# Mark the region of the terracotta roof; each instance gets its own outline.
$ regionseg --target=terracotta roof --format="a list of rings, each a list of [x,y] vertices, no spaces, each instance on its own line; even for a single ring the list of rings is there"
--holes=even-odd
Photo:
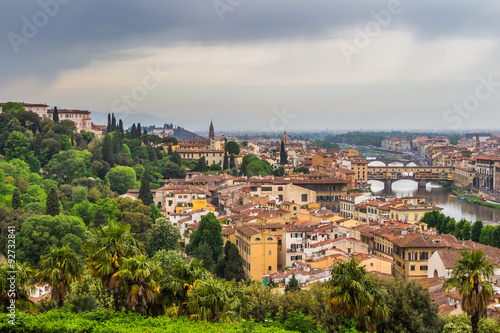
[[[257,228],[246,225],[238,225],[234,227],[236,229],[245,235],[250,237],[255,235],[260,234],[260,232]]]

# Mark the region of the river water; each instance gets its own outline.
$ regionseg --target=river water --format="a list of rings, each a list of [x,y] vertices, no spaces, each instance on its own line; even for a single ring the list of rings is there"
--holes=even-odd
[[[461,218],[465,218],[470,221],[482,220],[484,222],[494,224],[500,221],[500,210],[481,206],[462,200],[458,198],[451,197],[451,192],[448,188],[444,188],[438,185],[434,185],[429,182],[426,187],[418,187],[417,183],[411,180],[403,180],[395,182],[391,185],[391,189],[386,189],[383,182],[370,180],[369,182],[376,195],[383,196],[403,197],[406,196],[425,196],[427,202],[443,208],[443,214],[453,217],[458,222]]]

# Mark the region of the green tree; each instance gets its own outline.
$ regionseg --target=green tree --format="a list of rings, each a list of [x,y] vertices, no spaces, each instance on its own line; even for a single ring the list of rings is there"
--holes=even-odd
[[[107,219],[102,209],[98,208],[95,212],[94,214],[93,221],[93,227],[97,228],[100,227],[107,225]]]
[[[239,155],[240,151],[240,148],[238,144],[234,141],[228,141],[225,146],[225,150],[231,155]]]
[[[155,259],[151,260],[141,254],[140,256],[128,258],[124,258],[120,266],[119,270],[115,275],[117,278],[117,285],[125,290],[125,298],[127,303],[133,311],[142,314],[146,305],[153,300],[155,296],[159,293],[159,286],[158,281],[162,275],[162,271],[159,264]]]
[[[72,250],[79,254],[83,253],[81,247],[84,239],[86,230],[85,225],[80,218],[66,215],[51,216],[47,215],[31,216],[25,220],[16,238],[16,254],[18,259],[22,261],[26,261],[35,266],[39,263],[40,256],[45,254],[48,246],[53,246],[60,247],[69,244]]]
[[[500,226],[494,226],[494,228],[491,234],[490,243],[490,245],[495,247],[500,248]]]
[[[116,154],[120,153],[122,150],[122,144],[123,146],[121,134],[117,130],[113,132],[112,137],[113,135],[112,143],[113,149],[113,153]]]
[[[48,215],[55,216],[59,215],[60,211],[59,200],[57,190],[56,188],[52,187],[49,191],[46,202],[46,214]]]
[[[27,153],[30,143],[27,137],[22,133],[18,131],[14,131],[9,135],[7,140],[5,144],[5,155],[7,160],[15,159],[16,158],[20,158]]]
[[[52,120],[53,120],[55,124],[59,123],[59,115],[57,107],[54,107],[53,112]]]
[[[214,261],[212,251],[210,247],[207,242],[203,241],[194,251],[193,256],[202,262],[204,268],[211,272],[214,268]]]
[[[33,283],[33,277],[35,274],[35,269],[27,262],[21,264],[17,261],[13,264],[13,268],[9,263],[0,264],[0,294],[2,305],[2,312],[7,312],[6,308],[11,305],[11,299],[15,299],[15,306],[16,312],[20,310],[23,311],[32,311],[36,310],[36,307],[29,297],[34,286]],[[10,278],[15,274],[14,293],[12,296],[10,280],[7,279]]]
[[[202,156],[202,157],[198,159],[196,166],[197,167],[193,170],[200,172],[204,172],[208,170],[207,164],[206,160],[204,156]]]
[[[179,247],[179,241],[181,237],[179,229],[173,226],[170,222],[166,217],[161,217],[156,219],[150,234],[148,235],[147,248],[148,253],[152,258],[156,252],[160,250],[170,251],[173,250],[177,250]]]
[[[106,176],[106,179],[109,180],[111,190],[116,191],[120,194],[124,194],[130,189],[134,187],[136,183],[136,175],[134,169],[130,167],[122,166],[116,166],[109,171]]]
[[[225,170],[229,169],[229,162],[227,152],[227,150],[225,150],[224,153],[223,165],[222,169]]]
[[[356,319],[359,327],[363,330],[368,330],[373,331],[377,323],[385,319],[389,315],[390,310],[386,303],[386,299],[387,291],[379,286],[374,277],[368,275],[365,267],[360,267],[358,259],[350,259],[345,262],[337,263],[331,268],[331,280],[324,283],[330,290],[330,294],[328,299],[328,303],[332,312],[344,317]]]
[[[22,112],[26,111],[22,104],[17,102],[6,102],[2,107],[2,113],[6,113],[16,116]]]
[[[279,166],[279,167],[273,170],[273,175],[277,177],[281,177],[284,176],[285,172],[285,170],[283,166]]]
[[[482,228],[480,237],[479,242],[482,244],[488,245],[492,245],[493,246],[491,241],[492,239],[493,231],[495,230],[495,226],[489,225],[487,225]]]
[[[429,292],[422,288],[421,284],[417,284],[400,280],[390,280],[383,284],[384,287],[388,292],[386,303],[391,310],[388,317],[386,318],[377,325],[377,332],[398,333],[422,332],[437,333],[441,333],[443,328],[444,322],[438,315],[438,309],[432,302]]]
[[[113,143],[110,137],[110,135],[105,135],[103,139],[102,146],[102,156],[103,160],[107,162],[110,166],[114,165]]]
[[[118,216],[118,222],[125,224],[130,224],[132,232],[136,234],[137,239],[141,241],[145,241],[147,233],[151,229],[152,225],[151,215],[151,211],[150,207],[143,204],[141,200],[134,200],[130,198],[120,197],[115,200],[118,202],[118,208],[120,212]]]
[[[202,266],[202,262],[193,258],[187,265],[182,261],[177,262],[172,269],[171,274],[167,274],[161,281],[161,295],[160,293],[161,302],[168,305],[172,305],[174,304],[178,305],[178,315],[183,316],[187,314],[186,308],[186,304],[189,292],[192,290],[198,281],[203,279],[208,276],[207,272]]]
[[[180,154],[178,152],[174,151],[171,155],[170,161],[180,166],[182,165],[182,162]]]
[[[102,284],[112,291],[113,295],[114,305],[116,311],[121,311],[123,305],[122,301],[122,287],[118,284],[116,275],[124,259],[141,255],[141,247],[136,241],[134,235],[131,231],[129,225],[124,225],[117,223],[111,223],[107,226],[90,229],[90,234],[83,246],[83,249],[88,256],[87,261],[88,269],[93,276],[101,280]]]
[[[251,300],[233,281],[227,282],[211,276],[199,281],[189,293],[187,298],[186,307],[192,318],[209,322],[236,322],[248,318],[249,311],[251,307]]]
[[[212,252],[212,256],[213,262],[217,262],[222,252],[222,247],[224,243],[222,235],[222,226],[213,213],[208,213],[207,215],[203,216],[199,224],[198,229],[193,232],[190,237],[190,241],[186,248],[186,252],[189,254],[194,254],[194,252],[199,246],[203,242],[207,242]]]
[[[219,263],[217,268],[217,272],[218,276],[225,279],[229,281],[234,279],[237,282],[241,281],[245,279],[245,273],[243,267],[243,260],[236,245],[229,241],[227,241],[224,247],[224,257]]]
[[[284,141],[281,141],[280,156],[280,163],[281,165],[285,165],[288,164],[288,156],[285,149]]]
[[[309,174],[309,168],[308,168],[304,166],[303,167],[295,168],[293,172],[294,173],[298,173]]]
[[[479,321],[489,301],[494,293],[493,286],[490,280],[494,275],[495,270],[495,266],[489,262],[482,249],[474,250],[464,248],[460,251],[460,255],[452,271],[451,278],[445,282],[445,288],[452,288],[457,290],[461,297],[461,305],[463,310],[470,316],[471,321],[472,333],[478,333]]]
[[[185,177],[186,175],[186,170],[177,164],[171,161],[167,161],[163,166],[161,172],[163,177],[167,179],[181,179]]]
[[[82,219],[86,226],[89,226],[94,218],[95,213],[97,209],[97,205],[91,203],[87,200],[85,200],[81,202],[74,205],[71,210],[71,215],[79,217]]]
[[[479,242],[483,226],[483,222],[480,220],[478,220],[473,224],[471,232],[471,240],[475,242]]]
[[[22,209],[22,205],[21,198],[19,192],[19,191],[16,187],[12,196],[12,208],[15,209]]]
[[[295,276],[295,274],[292,274],[292,276],[286,284],[285,288],[285,292],[290,292],[299,291],[300,289],[299,283]]]
[[[65,299],[71,288],[71,283],[81,277],[84,270],[84,266],[81,258],[67,245],[62,247],[49,247],[47,255],[42,255],[40,261],[40,271],[35,275],[39,278],[40,282],[49,284],[52,288],[51,293],[51,298],[58,303],[59,307],[62,307]]]
[[[209,168],[209,171],[213,171],[218,172],[222,171],[222,169],[221,165],[217,163],[213,163]]]
[[[182,254],[176,251],[170,250],[172,251],[161,250],[157,250],[154,255],[154,259],[158,261],[165,274],[171,274],[171,272],[174,267],[177,263],[183,263],[183,259]]]
[[[83,151],[69,150],[67,151],[60,151],[55,155],[51,159],[44,168],[45,171],[56,180],[69,184],[75,179],[87,177],[87,168],[89,168],[91,163],[92,155],[89,151],[85,150]]]
[[[460,238],[464,240],[469,240],[471,237],[471,226],[470,222],[466,221],[465,222],[462,227],[460,235]]]
[[[149,205],[154,204],[153,195],[150,189],[149,173],[147,169],[146,169],[143,176],[141,183],[140,191],[139,192],[138,199],[141,199],[142,201],[145,205]]]

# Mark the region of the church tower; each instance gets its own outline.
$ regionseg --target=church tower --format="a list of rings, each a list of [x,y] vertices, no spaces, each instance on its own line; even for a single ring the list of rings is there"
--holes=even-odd
[[[210,143],[209,143],[211,151],[215,149],[216,142],[215,141],[215,136],[213,122],[211,121],[209,129],[209,139]]]

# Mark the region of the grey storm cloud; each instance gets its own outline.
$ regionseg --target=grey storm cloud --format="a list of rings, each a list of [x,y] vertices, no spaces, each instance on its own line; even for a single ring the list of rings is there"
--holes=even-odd
[[[2,1],[2,9],[0,15],[0,84],[19,76],[39,76],[49,79],[61,70],[82,67],[97,56],[121,47],[162,46],[175,45],[175,43],[222,44],[243,43],[262,40],[333,37],[337,31],[363,25],[373,18],[371,12],[387,8],[389,1],[343,1],[321,0],[316,1],[276,0],[237,0],[191,1],[182,0],[164,1],[140,1],[122,0],[118,1],[76,0]],[[500,5],[499,1],[484,1],[478,2],[449,0],[416,2],[402,0],[401,4],[405,9],[389,29],[407,29],[420,38],[434,38],[445,35],[477,37],[495,35],[500,31],[499,13]],[[23,37],[22,30],[26,20],[32,23],[36,14],[45,8],[54,8],[54,2],[59,7],[56,14],[47,21],[32,38],[25,38],[29,42],[19,44],[17,54],[12,45],[12,34]]]

